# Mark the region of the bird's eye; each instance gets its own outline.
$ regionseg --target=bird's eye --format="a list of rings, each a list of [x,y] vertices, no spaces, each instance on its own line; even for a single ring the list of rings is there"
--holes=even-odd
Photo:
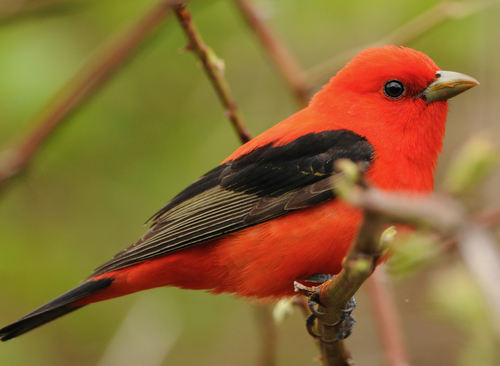
[[[391,80],[387,82],[386,82],[383,88],[384,94],[388,97],[392,99],[397,99],[404,95],[404,94],[406,90],[404,85],[401,81],[397,80]]]

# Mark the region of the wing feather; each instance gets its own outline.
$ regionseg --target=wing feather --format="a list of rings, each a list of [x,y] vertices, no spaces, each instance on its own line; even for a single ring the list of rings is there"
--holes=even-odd
[[[335,130],[308,134],[284,146],[266,145],[236,160],[227,162],[214,169],[196,181],[172,200],[149,220],[152,224],[151,228],[136,242],[96,269],[91,277],[122,268],[193,245],[220,237],[286,214],[292,211],[312,206],[334,198],[331,186],[341,176],[334,168],[334,161],[340,158],[348,158],[368,166],[373,156],[373,147],[366,139],[347,130]]]

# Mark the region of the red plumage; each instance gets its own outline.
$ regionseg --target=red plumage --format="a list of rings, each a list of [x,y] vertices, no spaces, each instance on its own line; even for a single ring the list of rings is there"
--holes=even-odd
[[[347,128],[365,137],[374,145],[376,158],[366,176],[374,185],[383,189],[414,192],[430,192],[433,188],[433,173],[443,142],[447,110],[447,100],[426,105],[423,99],[411,99],[397,103],[384,97],[381,87],[387,80],[398,79],[422,91],[433,81],[438,67],[426,55],[408,48],[386,47],[362,52],[343,69],[319,92],[314,96],[309,106],[273,127],[239,148],[224,161],[234,160],[261,146],[271,143],[275,146],[285,145],[310,132]],[[192,289],[207,289],[217,293],[224,292],[235,293],[241,296],[258,298],[292,296],[294,292],[293,280],[304,280],[314,273],[339,273],[341,262],[354,238],[362,217],[360,210],[335,200],[286,215],[209,242],[101,276],[117,278],[109,289],[82,300],[77,304],[83,304],[159,286],[173,286]]]

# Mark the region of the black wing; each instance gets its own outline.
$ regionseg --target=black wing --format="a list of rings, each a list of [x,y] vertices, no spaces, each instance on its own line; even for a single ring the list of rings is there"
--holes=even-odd
[[[222,164],[197,180],[178,195],[148,221],[153,222],[150,230],[133,245],[119,253],[111,260],[96,269],[91,277],[122,268],[202,242],[213,239],[286,214],[291,211],[322,203],[334,197],[331,187],[333,182],[337,177],[334,168],[334,160],[345,158],[368,165],[373,157],[373,147],[365,138],[347,130],[333,130],[317,133],[310,133],[282,146],[275,147],[270,144],[259,148],[235,160]]]

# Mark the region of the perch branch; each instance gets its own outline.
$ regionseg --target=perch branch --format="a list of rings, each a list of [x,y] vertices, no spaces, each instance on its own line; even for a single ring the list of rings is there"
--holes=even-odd
[[[363,221],[357,237],[342,264],[343,269],[334,279],[312,289],[295,282],[296,290],[303,292],[320,304],[317,312],[325,313],[318,322],[317,327],[320,338],[320,347],[324,366],[345,366],[355,364],[343,340],[333,342],[342,330],[341,316],[348,302],[374,270],[378,260],[382,255],[381,249],[378,238],[386,222],[382,216],[369,209],[365,209]]]

